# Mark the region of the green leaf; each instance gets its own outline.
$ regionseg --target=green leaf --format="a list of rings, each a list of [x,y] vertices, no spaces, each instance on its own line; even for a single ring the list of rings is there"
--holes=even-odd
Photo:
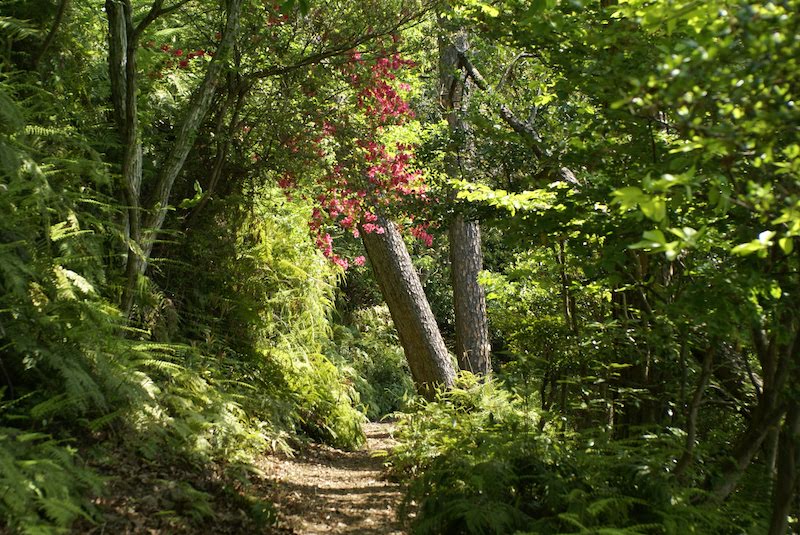
[[[782,290],[778,283],[774,281],[773,282],[770,288],[770,294],[773,298],[778,299],[780,299],[782,295]]]
[[[182,200],[179,205],[180,208],[186,209],[194,207],[202,201],[204,194],[203,190],[198,181],[195,181],[194,184],[195,195],[191,198],[187,198]]]
[[[664,200],[656,198],[641,203],[640,208],[646,217],[656,222],[662,221],[666,216],[666,204]]]
[[[758,252],[765,248],[764,244],[763,244],[757,240],[753,240],[753,241],[735,246],[731,251],[732,254],[735,254],[745,256]]]
[[[614,199],[613,199],[612,203],[620,204],[620,208],[623,210],[627,210],[635,208],[639,204],[648,200],[649,200],[649,196],[645,195],[640,188],[631,186],[619,189],[613,192]]]
[[[643,232],[643,240],[634,244],[629,246],[630,249],[658,249],[662,247],[666,244],[666,239],[662,231],[658,230],[653,230]]]

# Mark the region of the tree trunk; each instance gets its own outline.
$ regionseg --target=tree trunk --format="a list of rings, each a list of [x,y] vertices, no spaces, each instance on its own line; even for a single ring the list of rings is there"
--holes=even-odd
[[[459,213],[451,222],[449,230],[451,276],[454,300],[456,340],[456,354],[460,368],[482,376],[491,373],[490,347],[485,294],[478,282],[478,275],[482,267],[482,255],[479,222],[467,220]],[[452,41],[442,36],[439,41],[440,99],[453,141],[446,163],[448,175],[452,178],[461,178],[462,173],[469,170],[474,151],[470,138],[469,128],[463,116],[468,96],[466,77],[460,64],[460,57],[468,47],[466,32],[461,31],[456,34]]]
[[[785,406],[779,404],[777,392],[765,389],[762,398],[754,411],[750,422],[744,433],[740,437],[727,462],[720,477],[712,488],[712,497],[718,501],[723,501],[734,491],[741,477],[758,451],[771,428],[777,424],[785,412]]]
[[[388,306],[416,385],[418,392],[428,399],[432,399],[438,387],[451,387],[455,378],[455,372],[437,324],[424,292],[418,275],[412,264],[411,259],[401,235],[394,224],[380,216],[378,223],[384,230],[383,234],[368,233],[361,229],[361,236],[383,296]]]
[[[456,338],[456,354],[460,368],[482,376],[491,373],[490,346],[485,295],[484,290],[478,283],[478,276],[482,268],[482,259],[480,229],[478,222],[466,220],[459,214],[451,223],[449,231],[452,282],[454,299]]]
[[[760,325],[753,329],[753,345],[761,364],[763,385],[758,404],[751,414],[750,421],[744,433],[740,437],[719,478],[712,487],[712,497],[721,502],[735,490],[739,480],[769,433],[781,420],[795,400],[786,400],[785,384],[791,384],[793,370],[800,357],[800,332],[793,323],[793,314],[786,314],[782,327],[787,331],[793,333],[790,344],[786,345],[780,343],[776,332],[772,332],[770,336]]]
[[[202,82],[192,96],[185,115],[172,148],[161,167],[151,204],[154,208],[147,221],[148,236],[144,243],[145,259],[149,256],[157,234],[162,227],[168,211],[170,194],[175,181],[180,173],[191,149],[198,131],[211,105],[220,77],[233,50],[236,37],[239,31],[242,6],[243,0],[230,0],[223,37],[213,58],[209,65]]]
[[[115,118],[122,138],[123,147],[122,177],[127,207],[126,236],[127,240],[126,280],[121,299],[121,308],[127,317],[132,309],[137,281],[147,268],[153,245],[163,225],[168,209],[173,184],[180,173],[191,148],[198,130],[209,108],[221,74],[231,54],[239,28],[243,0],[230,0],[223,37],[202,81],[189,102],[172,148],[163,162],[149,203],[142,203],[142,144],[138,118],[136,53],[139,38],[147,25],[170,9],[162,10],[163,1],[156,1],[144,20],[134,27],[131,0],[105,0],[109,32],[109,69]]]
[[[710,380],[715,352],[715,345],[712,346],[706,350],[698,383],[693,395],[692,400],[688,408],[686,419],[686,433],[687,433],[684,451],[676,466],[674,473],[677,478],[681,478],[690,465],[693,460],[697,429],[697,422],[700,408],[704,394]]]
[[[793,500],[798,490],[798,468],[800,464],[800,404],[792,402],[790,406],[780,433],[777,461],[777,477],[773,491],[773,508],[770,526],[769,535],[785,535],[788,530],[788,518]]]
[[[125,232],[127,251],[125,277],[126,281],[121,298],[121,307],[126,316],[130,315],[139,271],[139,265],[143,262],[141,251],[141,223],[140,194],[142,178],[142,148],[138,121],[136,47],[135,31],[132,20],[133,9],[129,0],[106,0],[106,9],[109,27],[109,65],[112,99],[115,118],[120,134],[123,146],[122,177],[126,211]]]

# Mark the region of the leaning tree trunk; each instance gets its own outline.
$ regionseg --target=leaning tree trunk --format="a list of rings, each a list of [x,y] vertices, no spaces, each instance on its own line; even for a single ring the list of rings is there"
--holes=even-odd
[[[479,375],[488,375],[491,370],[490,347],[485,294],[478,282],[478,275],[482,268],[482,254],[479,222],[469,221],[459,214],[451,221],[449,231],[451,274],[454,302],[456,339],[456,354],[460,368]],[[471,168],[474,150],[470,137],[469,126],[464,119],[463,114],[467,104],[468,90],[460,59],[468,47],[467,34],[462,31],[456,34],[452,40],[442,35],[439,42],[440,103],[444,111],[453,141],[446,163],[448,175],[452,178],[460,178],[463,171]]]
[[[388,306],[415,383],[419,393],[429,399],[433,397],[437,387],[451,387],[454,381],[455,372],[437,324],[422,287],[419,277],[412,264],[411,259],[401,235],[393,223],[380,216],[378,223],[385,231],[381,234],[361,231],[362,239],[383,296]]]

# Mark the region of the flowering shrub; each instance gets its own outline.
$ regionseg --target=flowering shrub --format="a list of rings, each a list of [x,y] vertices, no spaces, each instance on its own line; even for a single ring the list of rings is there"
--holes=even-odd
[[[163,53],[163,55],[157,62],[156,70],[151,71],[149,75],[152,78],[161,78],[166,70],[185,69],[190,67],[193,60],[214,56],[214,52],[200,48],[189,51],[182,48],[175,48],[166,42],[158,46],[156,42],[151,40],[144,43],[144,48],[158,52]]]
[[[421,172],[414,167],[414,146],[402,143],[387,144],[381,140],[387,127],[404,124],[415,116],[404,95],[411,90],[410,84],[397,80],[402,72],[415,66],[414,62],[403,58],[396,52],[386,53],[369,62],[360,51],[353,50],[340,70],[345,82],[350,87],[354,106],[362,123],[354,135],[351,119],[343,114],[318,120],[319,128],[317,136],[307,142],[294,138],[286,140],[285,145],[290,153],[297,154],[304,150],[321,159],[328,158],[335,161],[315,183],[317,207],[313,210],[309,226],[318,247],[327,258],[346,270],[351,263],[334,252],[333,237],[327,230],[333,226],[357,239],[364,233],[384,234],[384,228],[378,224],[378,212],[389,207],[396,211],[411,199],[427,202],[427,188]],[[409,226],[410,233],[428,246],[432,246],[433,238],[428,232],[428,223]],[[289,196],[299,186],[295,174],[287,171],[277,181]],[[338,145],[352,148],[346,156],[340,157],[330,148]],[[363,266],[366,259],[361,255],[353,260],[354,265]],[[408,218],[413,224],[413,215]]]

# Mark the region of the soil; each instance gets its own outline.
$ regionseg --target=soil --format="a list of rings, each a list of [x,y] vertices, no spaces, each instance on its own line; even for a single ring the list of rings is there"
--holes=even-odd
[[[367,423],[364,428],[367,438],[366,449],[355,452],[346,452],[319,445],[312,445],[293,458],[270,458],[262,469],[269,474],[274,474],[276,495],[272,497],[283,526],[298,535],[338,534],[352,534],[399,535],[405,533],[395,514],[401,497],[399,487],[383,478],[383,465],[385,454],[394,444],[391,437],[392,423]]]
[[[399,535],[405,533],[395,514],[402,497],[399,487],[383,478],[385,453],[393,447],[391,423],[367,423],[364,428],[368,443],[362,451],[348,452],[317,444],[305,446],[293,456],[277,455],[264,456],[255,464],[260,473],[234,471],[230,466],[184,465],[174,459],[146,461],[119,448],[90,464],[106,479],[105,492],[94,500],[96,522],[81,519],[70,532],[92,535],[125,534],[191,535],[196,534],[280,534],[284,535],[351,534]]]

